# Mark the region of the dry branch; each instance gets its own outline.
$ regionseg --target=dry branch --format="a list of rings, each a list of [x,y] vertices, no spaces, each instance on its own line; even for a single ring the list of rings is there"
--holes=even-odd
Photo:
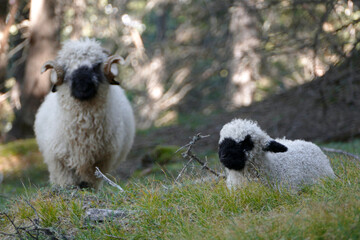
[[[95,175],[97,178],[101,178],[103,179],[110,185],[117,188],[120,192],[124,192],[124,189],[122,188],[117,184],[112,181],[108,178],[100,171],[98,167],[96,167]]]
[[[328,148],[326,147],[322,147],[321,149],[326,152],[337,153],[352,157],[353,158],[359,161],[360,161],[360,157],[359,156],[345,151],[338,149]]]
[[[17,226],[15,223],[15,219],[11,219],[9,215],[3,212],[0,215],[4,215],[8,220],[15,230],[15,233],[7,233],[0,231],[0,235],[7,236],[20,239],[33,239],[37,240],[39,239],[43,239],[42,237],[43,235],[47,236],[51,239],[57,240],[58,239],[62,239],[66,240],[67,238],[63,235],[58,233],[54,230],[55,229],[42,227],[40,224],[40,219],[38,214],[36,210],[29,202],[25,200],[25,201],[33,210],[37,218],[33,219],[28,218],[29,222],[30,220],[31,225],[25,226],[20,226],[22,225]]]
[[[207,161],[203,161],[198,158],[192,151],[192,149],[196,142],[204,138],[209,137],[209,135],[204,136],[199,133],[197,135],[193,136],[191,141],[187,144],[178,149],[176,152],[178,152],[181,150],[186,148],[186,150],[181,154],[184,159],[188,159],[188,161],[181,171],[180,172],[175,181],[178,181],[181,177],[186,168],[187,168],[192,161],[195,161],[199,163],[202,167],[202,169],[204,169],[210,172],[216,176],[219,177],[223,178],[226,177],[207,166]]]

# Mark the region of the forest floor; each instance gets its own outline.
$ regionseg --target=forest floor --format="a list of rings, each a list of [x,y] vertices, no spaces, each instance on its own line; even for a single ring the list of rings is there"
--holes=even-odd
[[[138,132],[136,142],[129,161],[137,161],[137,166],[132,168],[133,175],[125,181],[110,177],[124,188],[126,192],[121,192],[116,188],[104,184],[98,192],[73,189],[61,189],[49,186],[47,169],[38,150],[34,139],[25,140],[9,143],[0,147],[0,169],[5,175],[0,187],[0,239],[100,239],[265,239],[300,239],[309,238],[342,239],[360,239],[360,163],[344,155],[329,155],[334,170],[339,177],[335,179],[326,179],[313,186],[304,187],[299,193],[295,194],[283,189],[270,189],[256,182],[250,184],[239,191],[229,192],[223,180],[213,178],[206,178],[207,172],[196,163],[190,164],[182,177],[175,181],[186,162],[176,150],[189,142],[191,137],[200,132],[204,135],[209,134],[203,129],[198,129],[204,119],[192,119],[191,125],[185,125],[181,130],[176,126]],[[201,159],[207,160],[209,166],[221,172],[221,167],[217,159],[217,136],[212,135],[196,143],[194,151]],[[359,154],[360,138],[349,142],[333,142],[323,145]],[[120,213],[115,212],[106,219],[94,220],[88,212],[95,209],[120,210]],[[125,167],[121,172],[123,177],[130,177],[124,175]]]

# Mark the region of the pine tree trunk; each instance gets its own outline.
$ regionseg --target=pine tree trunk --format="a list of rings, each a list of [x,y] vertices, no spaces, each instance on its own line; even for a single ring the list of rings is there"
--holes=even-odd
[[[243,106],[246,106],[252,103],[256,86],[256,80],[258,77],[258,68],[260,61],[260,56],[256,53],[256,49],[260,44],[256,23],[257,21],[251,8],[253,1],[247,0],[237,2],[234,6],[230,8],[231,19],[229,28],[232,36],[232,43],[230,44],[232,48],[232,59],[230,67],[230,78],[227,87],[228,97],[226,105],[231,108]]]

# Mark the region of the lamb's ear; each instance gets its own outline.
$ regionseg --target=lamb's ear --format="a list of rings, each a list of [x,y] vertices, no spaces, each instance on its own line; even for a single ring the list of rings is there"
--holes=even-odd
[[[241,147],[242,147],[244,151],[251,151],[253,149],[254,145],[253,141],[252,140],[250,135],[246,135],[245,139],[241,142]]]
[[[288,150],[287,147],[280,143],[274,140],[270,140],[272,141],[269,141],[263,149],[265,151],[276,153],[282,152],[286,152]]]

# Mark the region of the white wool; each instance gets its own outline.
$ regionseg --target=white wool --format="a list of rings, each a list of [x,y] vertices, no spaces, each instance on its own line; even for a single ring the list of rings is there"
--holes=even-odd
[[[226,184],[229,189],[230,189],[247,186],[246,185],[250,182],[248,181],[256,181],[259,179],[252,177],[250,173],[246,168],[248,167],[244,166],[246,167],[241,171],[232,170],[225,168],[226,172]]]
[[[288,148],[288,151],[283,153],[266,153],[266,157],[268,165],[267,167],[269,179],[273,185],[284,185],[296,190],[303,185],[312,184],[316,182],[319,178],[328,176],[333,177],[335,176],[329,160],[319,147],[312,143],[302,140],[295,140],[293,141],[285,139],[274,139],[278,142],[284,145]]]
[[[251,120],[247,120],[245,119],[240,121],[240,119],[233,119],[232,121],[224,125],[220,132],[220,136],[219,143],[223,141],[226,138],[231,138],[237,142],[244,140],[245,136],[247,135],[251,135],[253,140],[257,140],[262,141],[269,140],[270,138],[265,132],[261,130],[257,123]]]
[[[34,128],[39,148],[49,169],[51,182],[62,186],[79,184],[84,181],[96,188],[100,182],[95,176],[95,167],[99,167],[102,172],[106,173],[116,169],[117,165],[126,159],[132,145],[135,133],[135,123],[132,109],[121,87],[104,83],[100,84],[97,94],[94,98],[86,101],[79,101],[71,96],[69,85],[65,83],[57,87],[57,92],[51,92],[47,95],[36,116]],[[61,61],[63,65],[72,68],[72,64],[79,64],[81,60],[86,58],[90,65],[104,60],[106,56],[99,44],[95,41],[87,39],[79,42],[67,42],[59,53],[57,61]],[[68,71],[72,71],[64,67]]]
[[[71,71],[75,69],[80,65],[86,65],[91,66],[92,63],[98,63],[102,62],[107,59],[107,55],[104,51],[99,42],[93,39],[85,38],[78,41],[74,41],[70,40],[64,42],[62,48],[58,53],[56,60],[60,65],[62,65],[64,69]]]
[[[305,184],[310,184],[315,183],[320,177],[334,177],[335,175],[331,167],[329,160],[319,147],[312,143],[302,140],[272,139],[263,131],[260,128],[257,123],[249,120],[235,119],[224,126],[220,132],[220,137],[219,144],[226,138],[230,138],[238,142],[243,141],[246,135],[250,135],[254,143],[254,148],[247,154],[248,158],[244,169],[240,171],[226,169],[227,175],[227,186],[230,188],[236,188],[245,185],[247,181],[259,180],[274,187],[283,186],[293,190],[299,190]],[[274,140],[284,145],[289,149],[286,152],[278,153],[265,152],[263,149],[270,140]]]

